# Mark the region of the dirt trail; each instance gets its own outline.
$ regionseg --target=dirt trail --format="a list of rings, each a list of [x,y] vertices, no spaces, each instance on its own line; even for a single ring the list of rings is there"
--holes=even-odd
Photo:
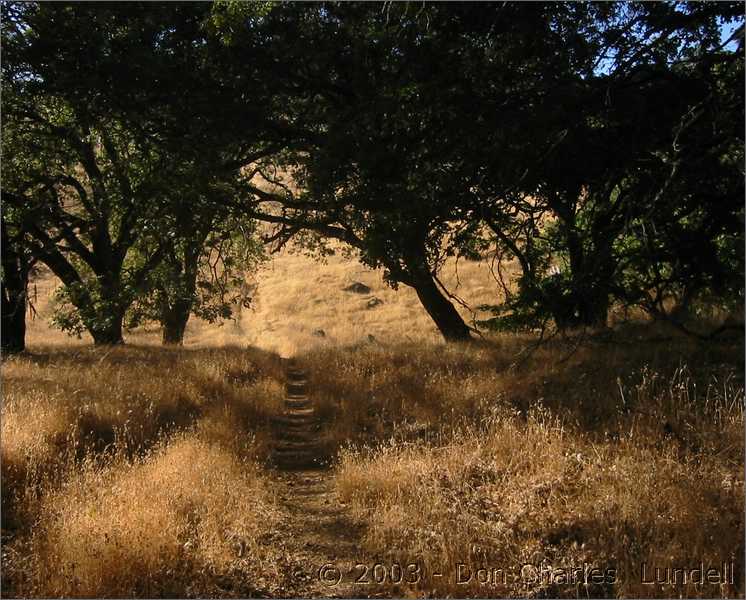
[[[314,406],[307,393],[308,378],[306,372],[292,360],[287,361],[286,372],[287,376],[285,405],[282,414],[274,419],[273,432],[275,441],[272,458],[275,465],[280,469],[295,470],[304,468],[321,466],[322,462],[321,425],[318,420]]]
[[[326,470],[302,470],[304,471],[279,472],[276,476],[278,494],[283,513],[279,527],[283,537],[283,551],[286,563],[283,567],[286,577],[280,595],[287,597],[367,597],[372,590],[362,588],[350,580],[355,573],[355,565],[361,561],[360,538],[363,530],[352,522],[346,509],[340,504],[334,489],[332,472]]]
[[[360,544],[362,529],[351,520],[348,509],[340,503],[334,488],[334,472],[324,465],[325,460],[321,438],[322,427],[317,418],[313,404],[307,394],[308,377],[291,359],[287,365],[287,392],[283,414],[275,420],[273,461],[277,469],[272,476],[283,513],[279,527],[280,537],[276,541],[282,545],[285,564],[280,567],[287,576],[274,595],[288,597],[367,597],[372,591],[354,584],[355,567],[362,559]]]

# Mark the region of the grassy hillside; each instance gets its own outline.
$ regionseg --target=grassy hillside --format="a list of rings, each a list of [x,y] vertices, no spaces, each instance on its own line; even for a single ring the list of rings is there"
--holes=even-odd
[[[217,326],[194,319],[190,320],[185,337],[185,346],[222,346],[226,344],[250,345],[286,356],[318,346],[344,345],[366,340],[370,334],[382,342],[407,341],[440,341],[440,336],[411,288],[403,286],[396,292],[383,281],[382,274],[340,254],[329,257],[323,262],[290,249],[277,254],[255,274],[247,278],[253,286],[253,303],[249,310],[236,305],[235,319]],[[444,271],[442,279],[451,292],[459,296],[474,310],[482,303],[495,303],[498,291],[489,262],[450,261]],[[31,346],[37,343],[69,344],[76,341],[49,328],[50,307],[48,298],[58,281],[47,272],[35,283],[38,315],[29,325],[28,340]],[[127,340],[132,343],[143,344],[160,343],[159,331],[143,329],[128,333]],[[343,290],[357,281],[371,288],[369,293],[348,292]],[[459,307],[465,319],[470,322],[474,314],[465,307]],[[369,304],[374,298],[383,302],[370,308]],[[314,333],[324,331],[324,337]]]
[[[29,325],[29,353],[2,364],[3,594],[11,596],[214,596],[318,596],[733,597],[743,594],[744,402],[743,341],[735,338],[708,345],[639,323],[584,341],[556,339],[528,354],[529,338],[502,334],[466,347],[444,345],[411,291],[386,289],[379,274],[337,255],[324,263],[284,252],[256,276],[255,305],[222,326],[191,321],[184,348],[161,348],[157,329],[131,332],[125,347],[106,350],[48,329],[48,295],[55,282],[46,276],[37,283],[37,318]],[[269,465],[273,416],[279,413],[285,392],[282,356],[292,354],[306,370],[332,464],[325,472],[281,475]],[[641,564],[650,568],[716,566],[732,561],[737,565],[734,577],[718,584],[642,582]],[[494,300],[496,287],[487,263],[460,262],[458,292],[471,306]],[[562,578],[562,571],[595,569],[606,574],[599,582]],[[356,563],[384,570],[356,583]],[[328,564],[340,568],[340,581],[324,579],[320,571]],[[372,288],[366,295],[342,291],[354,281]],[[392,577],[394,566],[410,567],[411,580]],[[456,274],[452,264],[445,276],[455,288]],[[384,302],[367,309],[372,296]]]
[[[228,344],[249,345],[286,356],[315,347],[352,344],[369,339],[370,335],[382,342],[413,341],[440,341],[440,335],[411,288],[403,286],[395,292],[383,280],[382,274],[340,254],[329,257],[322,262],[291,249],[277,254],[257,272],[246,279],[254,286],[252,308],[235,307],[235,318],[217,326],[195,319],[189,321],[184,342],[186,347],[221,346]],[[459,296],[474,311],[480,304],[495,303],[498,291],[489,262],[450,261],[444,269],[442,280],[451,292]],[[49,274],[43,274],[35,284],[38,317],[29,323],[28,344],[69,344],[77,341],[48,327],[51,310],[49,299],[57,280]],[[128,342],[139,344],[160,344],[160,333],[155,329],[141,328],[126,335]],[[343,290],[356,281],[370,287],[370,292],[362,294]],[[467,307],[459,306],[464,317],[469,323],[474,315]],[[381,301],[370,308],[373,298]]]

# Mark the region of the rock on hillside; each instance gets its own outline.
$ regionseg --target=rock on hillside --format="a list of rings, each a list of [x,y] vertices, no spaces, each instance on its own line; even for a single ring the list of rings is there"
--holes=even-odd
[[[371,292],[371,288],[364,284],[360,282],[353,282],[352,284],[342,289],[344,291],[361,294],[367,294]]]

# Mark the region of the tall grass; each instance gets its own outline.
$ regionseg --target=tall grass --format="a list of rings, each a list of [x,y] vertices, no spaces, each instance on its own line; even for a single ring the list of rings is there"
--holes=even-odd
[[[258,545],[257,538],[272,527],[273,515],[270,493],[254,462],[241,461],[235,454],[196,436],[179,434],[149,455],[132,462],[115,462],[104,467],[83,463],[74,475],[58,490],[43,499],[41,509],[42,527],[31,541],[39,566],[29,588],[34,595],[99,597],[196,595],[216,587],[216,575],[234,575],[229,590],[254,589],[256,583],[250,576],[265,576],[271,549]]]
[[[271,594],[291,576],[279,566],[308,561],[313,549],[285,557],[277,535],[303,536],[304,522],[274,498],[272,473],[264,468],[270,440],[270,417],[281,410],[284,392],[283,367],[278,355],[244,346],[251,338],[281,352],[295,352],[309,375],[308,389],[323,423],[324,445],[337,453],[330,476],[340,501],[339,510],[355,519],[364,538],[357,560],[420,564],[422,575],[415,587],[386,583],[371,592],[385,596],[743,596],[744,533],[743,344],[741,340],[704,344],[644,325],[620,329],[611,336],[557,339],[530,351],[531,338],[503,335],[467,346],[442,344],[412,294],[385,290],[375,274],[340,258],[322,267],[293,255],[280,260],[259,290],[254,312],[220,328],[193,321],[183,349],[141,345],[104,350],[73,343],[42,344],[49,334],[38,320],[31,325],[30,355],[8,359],[2,364],[3,394],[0,446],[2,473],[2,593],[7,596],[251,596]],[[734,584],[649,585],[641,583],[641,567],[719,566],[723,561],[737,564]],[[615,580],[585,585],[546,577],[562,568],[614,569]],[[470,262],[465,293],[476,300],[495,293],[478,282],[485,265]],[[340,290],[353,279],[365,282],[384,303],[368,310],[364,298]],[[544,578],[505,577],[526,563]],[[128,337],[143,343],[158,341],[154,332],[140,331]],[[196,347],[196,343],[220,344],[239,341],[244,347]],[[472,575],[457,582],[459,562]],[[320,283],[309,293],[307,281],[316,278]]]
[[[340,424],[335,431],[350,442],[340,454],[336,490],[366,528],[365,553],[398,564],[419,563],[423,574],[418,590],[427,594],[465,596],[700,596],[731,596],[743,594],[744,400],[742,367],[733,346],[707,347],[680,339],[675,346],[648,344],[582,347],[569,355],[566,348],[547,346],[518,368],[506,369],[511,354],[506,343],[473,349],[359,347],[346,353],[314,353],[305,359],[310,365],[333,364],[335,368],[313,369],[320,395],[339,398],[335,405],[329,400],[330,417]],[[736,565],[736,580],[726,585],[652,585],[642,582],[641,568],[718,566],[731,561]],[[584,585],[549,576],[559,570],[585,566],[616,574],[612,580]],[[479,568],[504,570],[500,577],[479,581],[474,575]],[[689,368],[681,360],[690,360],[697,368]]]
[[[208,349],[197,351],[128,347],[105,351],[94,349],[53,349],[9,360],[3,365],[4,393],[2,423],[3,529],[11,537],[4,557],[3,592],[39,596],[139,596],[221,593],[216,582],[228,573],[244,573],[229,580],[237,595],[250,593],[267,572],[257,573],[270,549],[258,547],[256,538],[271,529],[273,504],[259,465],[267,457],[267,418],[277,410],[283,394],[281,365],[276,357],[248,349]],[[251,557],[251,568],[244,564]]]

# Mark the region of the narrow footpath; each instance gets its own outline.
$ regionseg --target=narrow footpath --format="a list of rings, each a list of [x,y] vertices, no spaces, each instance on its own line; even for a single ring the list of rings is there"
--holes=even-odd
[[[377,594],[369,586],[357,584],[353,581],[360,570],[355,566],[362,561],[361,539],[362,529],[351,521],[348,509],[340,503],[334,488],[334,473],[326,466],[321,437],[322,427],[308,393],[308,374],[290,359],[287,365],[287,391],[283,413],[275,419],[273,434],[275,442],[272,458],[276,470],[273,475],[279,504],[283,511],[280,524],[284,559],[288,563],[281,566],[286,578],[276,595],[287,597],[369,597]]]

